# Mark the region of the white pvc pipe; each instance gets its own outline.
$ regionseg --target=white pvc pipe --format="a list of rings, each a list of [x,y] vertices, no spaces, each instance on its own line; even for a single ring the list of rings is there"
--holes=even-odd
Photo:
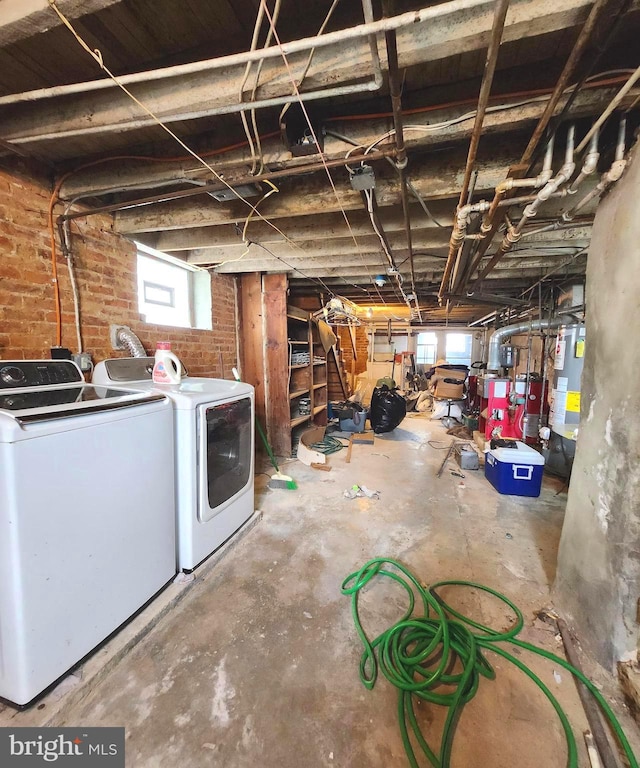
[[[485,6],[493,6],[493,0],[451,0],[449,2],[433,6],[345,29],[282,44],[282,49],[278,46],[219,57],[212,59],[121,76],[117,80],[124,85],[142,83],[215,69],[219,69],[281,56],[308,51],[312,48],[324,47],[425,22],[433,21],[447,15],[468,11]],[[117,85],[110,79],[98,80],[40,89],[0,97],[0,105],[12,104],[28,101],[94,91],[115,87]]]
[[[639,66],[609,104],[600,117],[593,125],[576,149],[576,153],[582,152],[589,142],[596,131],[600,128],[640,77],[640,66]]]

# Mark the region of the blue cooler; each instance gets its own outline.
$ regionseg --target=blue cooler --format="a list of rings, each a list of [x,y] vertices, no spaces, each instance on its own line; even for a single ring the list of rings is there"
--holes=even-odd
[[[490,450],[485,456],[485,476],[498,492],[502,494],[533,497],[538,497],[540,493],[545,460],[543,456],[531,447],[520,441],[516,441],[516,448],[498,448]]]

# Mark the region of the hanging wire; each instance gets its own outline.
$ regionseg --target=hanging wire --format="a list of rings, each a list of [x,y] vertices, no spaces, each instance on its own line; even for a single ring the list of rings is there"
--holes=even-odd
[[[296,96],[306,120],[311,135],[319,152],[320,158],[323,165],[348,229],[367,272],[373,283],[373,279],[361,251],[347,214],[343,206],[341,201],[330,171],[325,160],[324,153],[320,151],[320,146],[314,129],[304,102],[301,97],[299,89],[292,72],[288,59],[281,42],[272,17],[266,4],[266,0],[261,0],[261,4],[272,28],[275,41],[279,48],[292,85]],[[377,291],[382,302],[386,305],[387,303],[381,293]]]
[[[259,218],[272,228],[294,247],[304,252],[301,248],[273,223],[257,211],[257,207],[239,193],[234,187],[197,153],[193,150],[181,139],[151,110],[142,102],[123,84],[119,80],[104,63],[102,54],[99,49],[92,49],[76,31],[71,23],[57,6],[55,0],[47,0],[50,6],[58,16],[63,24],[67,27],[84,50],[96,61],[99,66],[120,89],[128,96],[185,150],[190,155],[208,170],[219,181],[233,193],[236,198],[248,206],[253,214]],[[59,184],[57,190],[59,194]]]
[[[323,34],[330,20],[332,15],[340,0],[334,0],[317,34],[318,37]],[[305,78],[308,73],[316,49],[314,47],[310,49],[307,61],[299,79],[298,86],[302,85]],[[282,109],[279,118],[279,122],[281,125],[285,115],[291,105],[291,102],[287,102]],[[274,24],[276,20],[274,13]]]

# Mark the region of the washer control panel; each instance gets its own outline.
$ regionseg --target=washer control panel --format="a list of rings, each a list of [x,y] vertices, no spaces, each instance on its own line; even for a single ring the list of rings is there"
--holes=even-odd
[[[37,387],[78,382],[83,382],[84,378],[75,363],[65,360],[39,360],[37,361],[0,361],[0,389]]]

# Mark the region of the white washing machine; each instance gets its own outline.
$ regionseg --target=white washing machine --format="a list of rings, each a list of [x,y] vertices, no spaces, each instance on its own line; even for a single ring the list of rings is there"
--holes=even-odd
[[[79,369],[70,361],[0,361],[0,697],[24,706],[82,659],[161,590],[175,575],[175,509],[173,472],[173,423],[171,402],[160,394],[86,384]]]
[[[175,424],[175,469],[177,532],[177,561],[179,570],[190,572],[235,533],[254,514],[254,391],[252,386],[241,382],[185,376],[178,385],[155,385],[151,379],[154,357],[110,359],[97,364],[93,376],[93,383],[136,388],[167,395],[173,401]]]

